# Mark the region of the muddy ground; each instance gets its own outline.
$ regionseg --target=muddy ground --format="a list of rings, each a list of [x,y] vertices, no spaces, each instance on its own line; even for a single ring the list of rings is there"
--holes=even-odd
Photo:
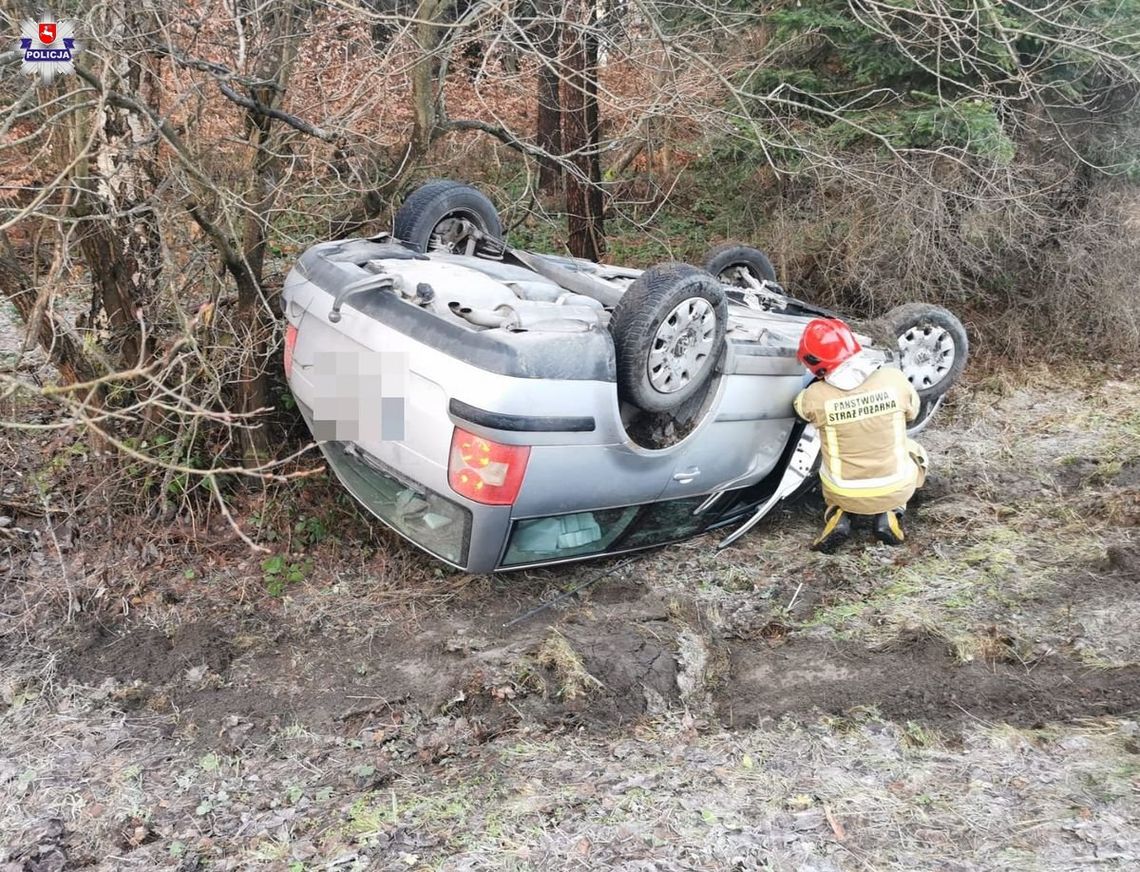
[[[4,579],[0,618],[0,869],[494,869],[751,870],[1138,868],[1140,850],[1140,387],[1107,374],[1069,373],[980,382],[962,390],[924,439],[937,467],[912,512],[908,546],[887,550],[862,532],[836,556],[806,552],[821,506],[813,496],[772,516],[734,548],[717,553],[713,535],[658,551],[626,566],[613,561],[489,578],[451,574],[365,521],[320,481],[243,506],[251,532],[304,576],[270,596],[275,576],[213,517],[155,518],[133,528],[112,519],[113,494],[75,484],[93,466],[80,447],[51,440],[14,444],[0,468],[0,574]],[[511,627],[507,623],[606,567],[615,572],[584,593]]]

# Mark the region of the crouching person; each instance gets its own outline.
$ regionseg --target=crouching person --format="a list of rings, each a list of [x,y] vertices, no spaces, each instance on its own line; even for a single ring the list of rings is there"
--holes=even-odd
[[[897,368],[882,366],[864,352],[847,325],[838,319],[815,319],[808,324],[799,344],[798,359],[818,380],[799,393],[794,402],[796,413],[820,431],[822,461],[820,475],[826,506],[823,530],[811,547],[829,554],[851,534],[851,515],[873,516],[874,537],[890,545],[901,545],[905,539],[903,521],[906,505],[925,478],[927,459],[924,449],[906,435],[907,422],[916,419],[921,401],[913,387]]]

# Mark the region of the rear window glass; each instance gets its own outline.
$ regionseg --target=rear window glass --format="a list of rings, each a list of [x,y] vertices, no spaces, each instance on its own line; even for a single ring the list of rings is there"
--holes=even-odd
[[[366,455],[350,443],[330,442],[322,446],[331,465],[349,491],[371,511],[395,529],[426,550],[448,562],[461,566],[466,563],[471,517],[468,510],[427,488],[402,481],[390,470],[374,458]]]

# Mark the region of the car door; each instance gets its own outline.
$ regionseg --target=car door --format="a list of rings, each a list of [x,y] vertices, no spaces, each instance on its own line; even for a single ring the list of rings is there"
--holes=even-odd
[[[757,481],[769,473],[779,460],[795,422],[792,401],[803,381],[800,372],[781,358],[764,358],[747,373],[732,373],[724,376],[704,420],[682,444],[674,460],[672,472],[660,498],[667,499],[712,492]]]
[[[790,435],[795,420],[788,418],[768,420],[738,421],[713,421],[676,456],[671,476],[659,498],[670,499],[722,490],[726,487],[748,484],[766,476],[776,463]]]

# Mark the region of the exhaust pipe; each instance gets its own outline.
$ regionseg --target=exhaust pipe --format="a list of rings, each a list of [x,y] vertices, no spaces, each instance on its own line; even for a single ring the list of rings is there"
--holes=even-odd
[[[463,306],[457,302],[453,301],[448,304],[449,310],[454,314],[478,326],[494,328],[502,327],[508,316],[500,313],[496,310],[475,309]]]

